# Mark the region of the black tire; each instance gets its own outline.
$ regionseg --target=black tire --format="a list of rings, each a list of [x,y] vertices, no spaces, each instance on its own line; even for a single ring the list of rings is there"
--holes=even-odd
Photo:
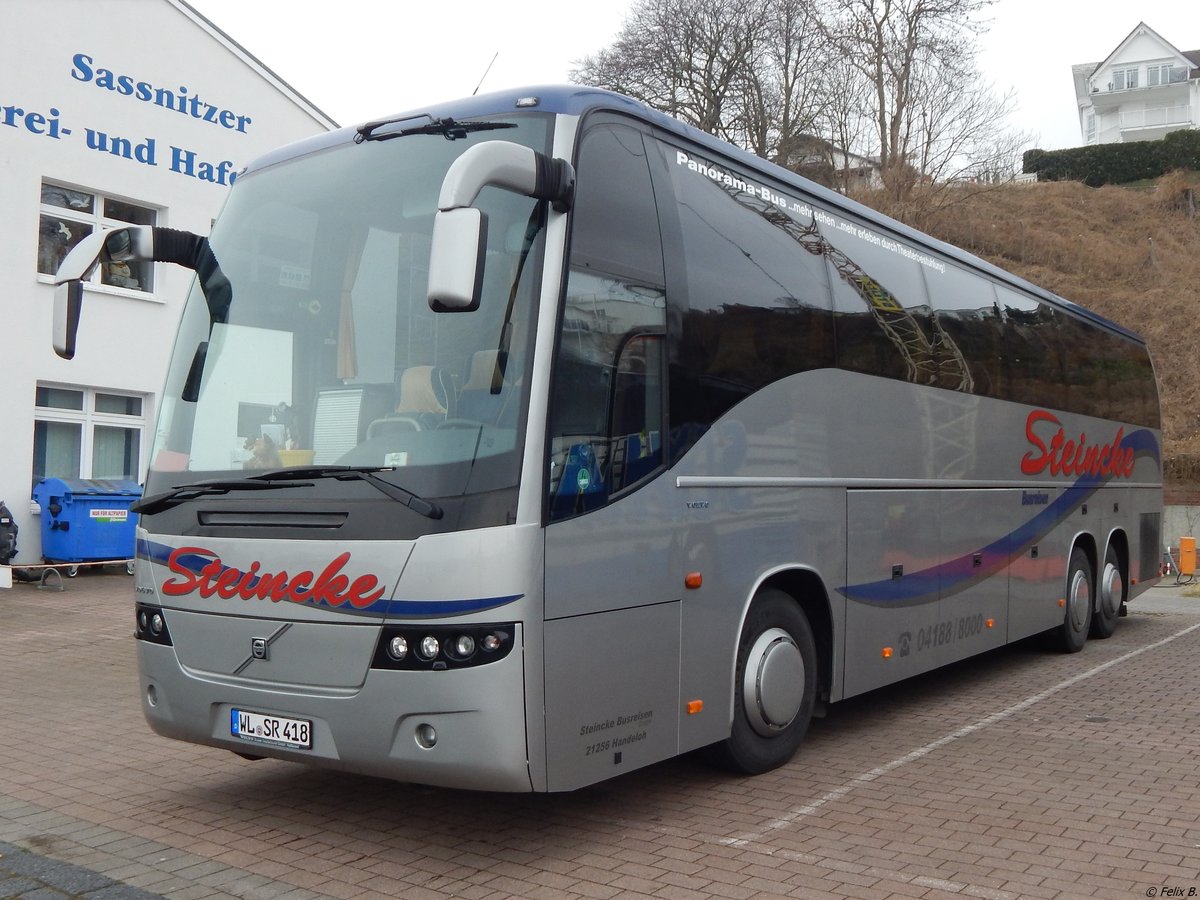
[[[1114,633],[1120,613],[1121,606],[1125,599],[1126,579],[1120,563],[1120,558],[1111,545],[1106,552],[1104,564],[1100,573],[1096,601],[1089,636],[1099,639],[1107,639]]]
[[[1067,575],[1064,620],[1056,631],[1058,645],[1067,653],[1079,652],[1086,643],[1091,626],[1095,598],[1094,581],[1090,561],[1085,551],[1077,546],[1072,550]]]
[[[716,765],[745,774],[760,774],[784,764],[794,755],[808,728],[815,707],[818,672],[815,641],[807,618],[794,599],[780,590],[768,589],[759,593],[751,603],[738,648],[734,687],[733,720],[729,738],[709,748],[709,757]]]

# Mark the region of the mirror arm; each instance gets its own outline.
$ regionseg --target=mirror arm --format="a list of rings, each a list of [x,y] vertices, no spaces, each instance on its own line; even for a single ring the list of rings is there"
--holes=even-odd
[[[208,308],[210,323],[226,323],[233,290],[221,268],[207,238],[182,230],[160,227],[130,225],[90,234],[74,246],[63,260],[55,276],[56,291],[53,318],[53,346],[60,358],[69,359],[74,357],[83,297],[83,282],[100,263],[135,261],[170,262],[196,271]]]
[[[507,189],[531,198],[550,201],[555,211],[567,211],[573,198],[575,179],[573,167],[567,161],[548,157],[527,147],[503,141],[489,141],[470,148],[452,164],[446,175],[439,195],[438,208],[443,211],[472,206],[482,188],[489,185]]]
[[[174,263],[193,270],[197,273],[202,291],[205,296],[211,323],[226,323],[232,296],[232,289],[227,277],[223,273],[207,238],[185,231],[175,229],[155,227],[153,231],[153,243],[151,259],[155,261]]]
[[[549,202],[555,211],[564,212],[569,209],[574,196],[575,174],[569,162],[540,154],[531,148],[504,141],[487,141],[470,147],[450,165],[442,182],[433,227],[429,269],[428,298],[430,307],[437,312],[470,312],[479,306],[487,243],[487,216],[474,205],[480,192],[488,185],[508,190],[533,199]]]

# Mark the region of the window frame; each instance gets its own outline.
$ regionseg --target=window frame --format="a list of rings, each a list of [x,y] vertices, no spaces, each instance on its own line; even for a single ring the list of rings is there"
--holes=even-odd
[[[1139,87],[1138,81],[1139,67],[1135,66],[1128,66],[1120,68],[1114,68],[1112,71],[1113,85],[1113,90],[1133,90]],[[1118,85],[1118,78],[1122,83]]]
[[[47,217],[66,222],[76,223],[90,227],[88,233],[135,224],[161,225],[164,211],[162,207],[94,189],[43,177],[39,189],[37,258],[34,268],[37,280],[42,283],[53,284],[56,273],[41,272],[42,234],[42,221]],[[86,289],[125,297],[162,302],[158,294],[159,281],[156,263],[147,261],[136,264],[142,273],[149,273],[150,288],[133,287],[105,282],[107,264],[98,265],[88,278],[82,280]],[[92,197],[91,211],[78,211],[69,207],[44,202],[40,199],[48,187]],[[149,214],[150,222],[136,223],[106,215],[110,203],[130,206]]]
[[[79,479],[95,479],[96,445],[95,435],[98,427],[118,428],[136,433],[137,460],[135,472],[129,474],[128,480],[140,482],[144,480],[148,447],[147,441],[150,421],[150,395],[127,390],[103,388],[39,381],[35,388],[70,392],[82,396],[82,409],[39,405],[36,390],[33,404],[35,439],[39,423],[77,425],[80,429],[80,439],[78,463]],[[132,399],[140,402],[140,413],[132,414],[98,411],[99,397],[115,397]],[[36,485],[41,478],[62,476],[36,472],[38,460],[34,453],[31,469],[32,484]]]

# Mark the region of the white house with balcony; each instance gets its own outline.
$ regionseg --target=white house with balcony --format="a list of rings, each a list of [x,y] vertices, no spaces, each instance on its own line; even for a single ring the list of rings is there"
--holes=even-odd
[[[1072,66],[1082,139],[1085,145],[1152,140],[1158,139],[1175,130],[1200,127],[1200,50],[1181,51],[1141,21],[1102,62],[1080,64]]]

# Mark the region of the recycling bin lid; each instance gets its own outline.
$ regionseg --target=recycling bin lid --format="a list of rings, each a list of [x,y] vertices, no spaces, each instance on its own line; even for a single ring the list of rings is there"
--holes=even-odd
[[[42,479],[33,489],[33,497],[40,503],[40,498],[50,496],[81,496],[86,495],[101,496],[141,496],[142,488],[138,483],[130,480],[102,479],[64,479],[52,477]]]

